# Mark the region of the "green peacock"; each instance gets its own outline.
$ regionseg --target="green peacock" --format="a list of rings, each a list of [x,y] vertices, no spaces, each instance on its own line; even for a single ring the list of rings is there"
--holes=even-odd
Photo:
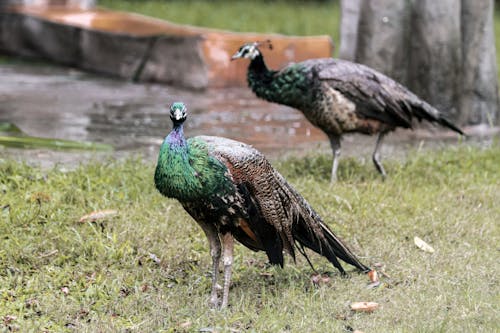
[[[463,131],[450,122],[435,108],[418,97],[402,85],[377,71],[366,66],[338,59],[328,58],[313,59],[291,64],[277,71],[268,69],[259,47],[262,43],[255,42],[245,44],[232,56],[232,60],[243,58],[250,59],[247,76],[248,85],[257,96],[268,101],[289,106],[300,110],[311,123],[321,129],[328,136],[333,153],[333,161],[331,175],[331,182],[336,181],[342,134],[356,132],[371,135],[378,133],[378,136],[372,158],[376,168],[385,179],[386,173],[380,160],[379,149],[386,134],[398,127],[412,128],[413,119],[424,120],[440,124],[464,136]],[[263,42],[271,48],[271,43]]]
[[[271,264],[284,265],[284,250],[295,259],[296,250],[305,255],[304,246],[326,257],[342,274],[346,274],[338,258],[364,272],[369,272],[370,268],[360,262],[347,246],[328,227],[300,194],[277,172],[260,152],[248,145],[226,138],[206,136],[198,136],[188,139],[184,138],[183,125],[187,117],[187,111],[184,104],[178,102],[171,105],[170,112],[173,128],[161,146],[154,178],[155,185],[159,192],[167,197],[177,199],[203,230],[208,238],[213,269],[210,303],[214,306],[227,307],[233,257],[234,238],[248,248],[255,251],[265,251]],[[224,277],[222,300],[220,304],[217,286],[221,256],[224,267]]]

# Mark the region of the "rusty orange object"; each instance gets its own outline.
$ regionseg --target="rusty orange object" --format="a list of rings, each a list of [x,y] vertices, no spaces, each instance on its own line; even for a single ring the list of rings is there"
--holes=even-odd
[[[358,312],[372,312],[379,307],[379,304],[375,302],[355,302],[350,305],[351,310]]]
[[[248,63],[244,61],[238,62],[230,62],[231,55],[244,43],[268,39],[272,41],[273,50],[264,50],[269,68],[278,69],[291,62],[298,62],[308,59],[330,57],[333,52],[333,44],[330,36],[288,36],[277,34],[238,33],[222,30],[198,27],[173,23],[168,21],[128,12],[115,11],[99,8],[87,10],[73,7],[44,5],[44,6],[25,5],[10,7],[9,12],[39,19],[43,22],[51,22],[71,27],[77,27],[85,30],[138,38],[143,38],[153,36],[172,36],[189,38],[198,37],[197,48],[193,53],[200,53],[204,63],[205,73],[204,88],[212,88],[242,86],[246,86],[246,75]],[[186,59],[177,59],[177,61],[189,61]],[[161,81],[161,78],[155,77],[154,80]],[[198,67],[192,70],[200,71]]]

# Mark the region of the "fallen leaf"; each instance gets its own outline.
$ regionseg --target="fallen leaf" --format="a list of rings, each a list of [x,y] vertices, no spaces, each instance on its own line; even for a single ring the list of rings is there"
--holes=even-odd
[[[372,312],[379,307],[379,304],[375,302],[355,302],[350,305],[351,310],[359,312]]]
[[[367,285],[367,288],[370,289],[376,288],[380,286],[381,284],[381,282],[380,281],[377,281],[373,282]]]
[[[379,281],[377,272],[376,270],[372,270],[368,272],[368,274],[369,278],[372,283],[374,282],[378,282]]]
[[[188,328],[193,324],[189,321],[185,321],[187,322],[184,322],[180,324],[179,325],[180,328]]]
[[[435,251],[433,247],[432,247],[420,238],[416,236],[414,238],[414,242],[417,247],[426,252],[430,253],[434,253]]]
[[[13,315],[6,315],[5,317],[4,315],[3,321],[5,325],[7,325],[16,320],[17,318],[17,316]]]
[[[328,284],[330,281],[330,277],[327,275],[323,274],[313,274],[311,277],[311,281],[314,285],[318,286],[322,284]]]
[[[201,328],[197,331],[204,333],[217,333],[218,331],[218,329],[214,327],[203,327],[205,328]]]
[[[118,210],[108,209],[106,210],[94,211],[86,215],[82,216],[79,220],[79,222],[83,223],[84,222],[95,222],[95,221],[110,217],[116,216],[118,214]]]
[[[264,272],[260,273],[260,276],[267,278],[269,278],[273,277],[273,274],[269,272]]]
[[[154,262],[157,264],[160,264],[161,262],[161,260],[153,253],[149,253],[149,258]]]
[[[69,288],[65,286],[61,288],[61,292],[65,295],[68,295],[69,293]]]
[[[49,257],[58,253],[58,251],[59,250],[55,249],[54,250],[40,254],[39,257],[40,258],[42,258]]]

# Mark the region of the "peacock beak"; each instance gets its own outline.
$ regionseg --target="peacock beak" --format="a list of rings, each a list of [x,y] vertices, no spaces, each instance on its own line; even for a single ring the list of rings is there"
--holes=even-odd
[[[182,110],[178,109],[175,109],[173,113],[173,118],[177,121],[181,120],[183,117],[184,116]]]
[[[241,58],[241,54],[239,51],[237,52],[231,57],[231,61]]]

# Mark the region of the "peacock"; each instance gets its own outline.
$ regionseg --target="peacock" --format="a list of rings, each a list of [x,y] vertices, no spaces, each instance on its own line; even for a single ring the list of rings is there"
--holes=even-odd
[[[324,256],[344,275],[346,274],[338,258],[366,273],[371,271],[369,267],[361,263],[342,240],[334,234],[307,202],[271,165],[264,155],[249,145],[226,138],[210,136],[198,136],[186,139],[183,132],[183,124],[187,117],[186,106],[180,102],[174,102],[170,108],[170,117],[173,123],[173,128],[161,146],[154,176],[155,187],[164,196],[177,199],[188,213],[200,226],[208,239],[212,261],[212,280],[210,302],[214,307],[220,306],[217,285],[221,255],[223,263],[223,287],[221,309],[227,306],[233,259],[234,238],[252,251],[265,251],[271,264],[284,266],[284,252],[290,254],[295,261],[296,249],[307,258],[304,246]]]
[[[331,173],[331,183],[335,182],[337,178],[338,159],[340,155],[341,139],[344,133],[356,132],[369,135],[378,134],[372,159],[378,172],[385,178],[386,173],[380,160],[379,149],[386,134],[398,127],[412,128],[412,118],[422,119],[439,124],[463,135],[463,131],[449,121],[435,108],[392,79],[377,71],[364,65],[338,59],[328,58],[312,59],[288,65],[277,71],[269,70],[258,47],[264,44],[272,49],[270,41],[247,43],[241,46],[231,59],[246,58],[250,59],[247,76],[248,85],[257,96],[268,101],[286,105],[300,110],[311,123],[322,130],[328,136],[333,153],[333,161]]]

